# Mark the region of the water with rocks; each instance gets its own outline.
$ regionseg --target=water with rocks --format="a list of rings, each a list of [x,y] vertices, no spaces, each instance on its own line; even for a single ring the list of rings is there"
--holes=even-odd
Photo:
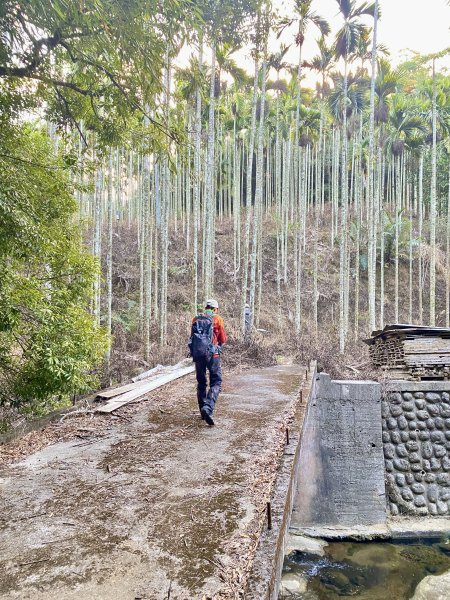
[[[330,542],[325,546],[323,557],[305,552],[294,551],[285,558],[280,599],[301,600],[340,600],[344,598],[356,598],[360,600],[385,600],[389,598],[397,600],[407,600],[423,598],[438,598],[442,596],[432,594],[432,589],[440,578],[427,576],[436,576],[450,570],[450,540],[415,540],[402,542]],[[425,578],[429,588],[427,592],[418,590],[415,595],[416,587]]]

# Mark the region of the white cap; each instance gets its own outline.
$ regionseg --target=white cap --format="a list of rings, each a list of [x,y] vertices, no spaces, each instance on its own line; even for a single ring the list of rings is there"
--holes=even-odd
[[[206,299],[205,307],[216,308],[220,307],[217,301],[218,300],[212,299],[208,299],[207,301]]]

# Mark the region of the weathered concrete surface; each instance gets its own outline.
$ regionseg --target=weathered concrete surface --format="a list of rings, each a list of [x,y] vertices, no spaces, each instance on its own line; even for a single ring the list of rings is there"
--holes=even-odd
[[[441,392],[450,392],[450,381],[434,380],[417,381],[401,380],[390,380],[385,383],[386,391],[397,392],[434,392],[438,393]]]
[[[260,498],[255,497],[256,477],[263,477],[268,468],[264,463],[279,435],[277,426],[297,394],[304,370],[295,366],[279,366],[228,377],[217,407],[217,426],[209,429],[197,416],[193,377],[171,385],[158,393],[138,411],[118,422],[104,416],[104,435],[80,442],[62,442],[48,447],[0,472],[0,517],[1,521],[0,596],[3,600],[82,600],[193,599],[228,591],[228,567],[245,547],[246,539],[253,545],[256,525],[259,521]]]
[[[289,543],[289,526],[299,473],[300,440],[303,430],[304,417],[310,398],[315,396],[316,364],[313,360],[310,365],[302,386],[301,395],[291,417],[289,428],[289,444],[286,444],[270,497],[271,507],[272,525],[271,529],[265,528],[260,537],[251,574],[245,596],[246,600],[278,600],[281,576],[286,549]]]
[[[386,519],[384,468],[381,428],[380,385],[374,382],[356,381],[332,381],[327,374],[320,374],[318,378],[315,398],[311,400],[308,406],[300,452],[300,473],[291,524],[292,530],[302,530],[314,536],[314,528],[334,530],[335,526],[346,529],[384,527]]]
[[[426,518],[422,517],[418,518],[410,517],[398,517],[388,519],[387,525],[388,525],[389,536],[394,539],[415,538],[438,538],[450,536],[450,520],[447,518]]]
[[[411,600],[448,600],[450,597],[450,571],[440,576],[428,576],[419,583]]]

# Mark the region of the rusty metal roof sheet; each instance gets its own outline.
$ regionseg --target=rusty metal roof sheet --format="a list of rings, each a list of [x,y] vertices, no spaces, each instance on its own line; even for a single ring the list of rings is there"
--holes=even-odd
[[[362,341],[371,346],[378,338],[385,339],[396,336],[412,338],[417,336],[434,337],[450,338],[450,328],[438,327],[433,327],[410,324],[394,324],[385,326],[383,330],[372,331],[372,337]]]

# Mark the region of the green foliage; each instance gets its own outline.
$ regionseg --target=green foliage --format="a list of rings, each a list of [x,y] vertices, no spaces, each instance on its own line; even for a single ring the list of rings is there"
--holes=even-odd
[[[384,224],[383,228],[384,242],[384,261],[386,264],[392,262],[395,258],[396,219],[394,214],[393,216],[386,211],[384,213]],[[398,217],[399,222],[398,227],[398,242],[399,258],[406,258],[409,252],[409,248],[411,241],[411,231],[412,225],[411,220],[403,216],[403,211],[400,211]],[[417,246],[418,242],[416,239],[412,239],[412,246]]]
[[[405,149],[412,150],[419,148],[423,145],[423,135],[426,131],[426,126],[420,114],[420,103],[418,99],[414,97],[410,97],[397,93],[391,95],[388,100],[389,112],[386,130],[386,144],[394,156],[400,156]]]
[[[359,258],[359,262],[360,268],[362,271],[367,271],[368,265],[368,258],[367,254],[360,254]]]
[[[344,22],[336,37],[335,49],[336,57],[348,59],[350,55],[356,53],[361,37],[366,35],[367,27],[359,21],[360,17],[364,15],[374,16],[374,12],[375,6],[366,2],[357,5],[356,0],[337,0],[340,12],[344,20]]]
[[[19,86],[23,96],[38,109],[46,109],[52,119],[62,127],[76,123],[80,129],[96,131],[100,143],[113,145],[126,135],[132,116],[147,114],[155,146],[165,144],[164,134],[170,132],[157,96],[162,92],[161,75],[168,45],[174,53],[183,42],[188,28],[201,20],[198,6],[190,0],[130,0],[126,2],[103,0],[88,1],[72,0],[5,0],[0,5],[0,82],[6,86]],[[17,94],[10,102],[21,100]]]
[[[334,118],[338,121],[343,117],[344,101],[346,98],[347,113],[347,117],[351,117],[354,114],[361,113],[365,105],[365,99],[369,84],[368,80],[358,74],[348,74],[347,79],[347,87],[345,96],[345,85],[344,78],[340,73],[334,72],[331,77],[334,85],[329,97],[330,108]]]
[[[199,9],[204,21],[204,28],[210,40],[220,44],[229,43],[233,46],[236,46],[243,42],[247,41],[251,30],[252,20],[260,4],[260,0],[196,0],[195,4]]]
[[[389,97],[400,89],[406,77],[405,72],[402,68],[397,69],[393,69],[389,61],[383,57],[378,60],[378,66],[377,75],[375,81],[375,118],[378,123],[384,123],[388,121],[389,107],[387,101]]]
[[[113,312],[112,317],[112,321],[114,326],[118,325],[122,327],[125,332],[129,333],[136,332],[139,326],[139,306],[137,302],[129,299],[127,302],[127,308],[118,312]]]
[[[55,400],[88,389],[91,383],[90,370],[101,361],[107,346],[105,331],[96,326],[87,309],[91,294],[93,279],[98,267],[94,260],[83,250],[78,228],[74,216],[77,206],[70,188],[67,167],[62,159],[54,156],[46,135],[43,131],[28,124],[13,127],[4,122],[0,134],[0,299],[0,403],[35,408],[51,407]]]

